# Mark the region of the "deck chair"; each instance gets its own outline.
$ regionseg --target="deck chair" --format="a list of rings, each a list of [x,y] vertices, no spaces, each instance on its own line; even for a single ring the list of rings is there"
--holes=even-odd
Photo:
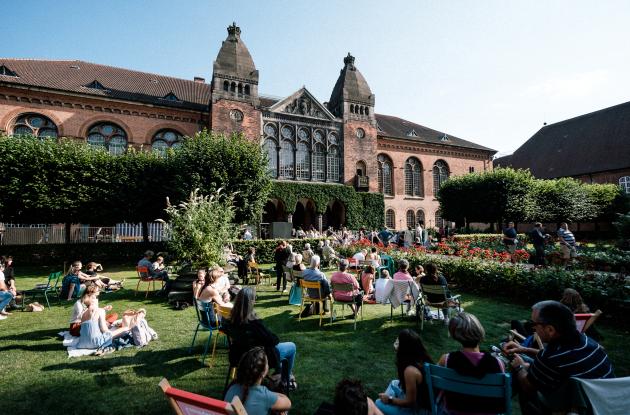
[[[23,312],[25,310],[24,305],[27,295],[34,297],[38,295],[43,295],[46,302],[48,308],[50,308],[50,305],[48,297],[49,294],[56,294],[58,303],[60,301],[59,292],[60,289],[59,284],[63,271],[53,272],[49,274],[48,279],[46,283],[38,284],[32,289],[22,291],[22,299],[21,303]]]
[[[455,308],[459,311],[461,311],[460,295],[451,296],[446,285],[429,285],[421,284],[422,293],[424,305],[430,307],[438,308],[438,316],[439,314],[439,310]],[[422,320],[424,320],[424,311],[422,314]],[[445,314],[444,318],[445,320],[449,317]]]
[[[390,308],[390,321],[393,321],[393,309],[400,307],[401,311],[401,317],[404,316],[404,312],[403,305],[406,304],[412,306],[418,305],[422,300],[418,286],[413,281],[403,280],[392,280],[393,288],[389,296]]]
[[[158,384],[167,398],[175,414],[180,415],[188,414],[209,415],[248,415],[239,397],[236,395],[230,403],[177,389],[171,386],[165,377]]]
[[[189,348],[189,353],[191,353],[196,339],[197,334],[200,330],[209,332],[209,336],[207,342],[205,343],[204,350],[202,357],[202,365],[203,365],[208,351],[211,340],[215,331],[217,332],[214,343],[212,354],[212,360],[213,360],[220,328],[221,327],[218,315],[214,310],[213,303],[211,302],[206,302],[196,299],[195,300],[195,309],[198,323],[197,324],[191,344]]]
[[[353,284],[347,283],[331,283],[331,289],[333,299],[336,291],[341,292],[353,292],[354,288]],[[354,300],[350,300],[346,301],[336,299],[331,305],[331,315],[330,320],[332,325],[334,317],[334,306],[336,303],[341,304],[342,308],[342,315],[345,319],[345,305],[351,305],[355,304]],[[363,320],[363,298],[361,301],[360,313],[361,311],[361,320]],[[357,315],[355,313],[353,318],[354,322],[354,330],[356,330],[357,319]],[[360,290],[361,294],[364,292]]]
[[[299,320],[301,323],[303,309],[305,303],[309,303],[312,307],[316,304],[319,304],[319,325],[321,328],[324,312],[324,303],[328,298],[322,296],[321,284],[317,281],[312,282],[301,279],[300,282],[302,289],[302,299],[300,307],[300,311]],[[308,291],[310,290],[317,291],[317,296],[309,296]],[[331,297],[331,309],[333,301]]]
[[[249,261],[247,265],[250,273],[254,276],[255,281],[255,285],[259,285],[259,284],[261,280],[261,274],[258,265],[255,261]]]
[[[512,414],[511,399],[511,374],[505,373],[489,374],[480,379],[478,378],[459,375],[455,370],[427,363],[424,363],[424,374],[428,389],[431,413],[436,415],[444,413],[437,403],[437,390],[453,392],[477,397],[503,399],[504,403],[501,414]],[[482,412],[496,412],[483,410]]]
[[[140,267],[140,266],[136,268],[138,277],[138,282],[134,296],[138,294],[140,283],[143,282],[147,282],[147,287],[145,297],[146,299],[148,296],[150,287],[153,282],[153,291],[155,291],[155,283],[156,279],[152,277],[149,271],[148,267]],[[163,288],[164,285],[164,281],[160,280]]]
[[[584,333],[592,326],[602,313],[602,310],[598,310],[594,313],[575,314],[576,324],[578,330],[582,333]]]

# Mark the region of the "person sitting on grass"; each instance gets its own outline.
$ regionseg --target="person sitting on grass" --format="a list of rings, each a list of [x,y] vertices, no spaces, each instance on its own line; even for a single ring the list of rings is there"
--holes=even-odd
[[[339,260],[339,270],[331,275],[331,284],[349,284],[353,286],[353,291],[334,291],[334,300],[342,301],[344,302],[351,301],[354,303],[349,305],[353,313],[353,318],[358,313],[362,303],[363,294],[359,290],[360,288],[358,282],[354,276],[346,272],[349,264],[346,259]]]
[[[391,381],[385,392],[380,393],[375,405],[386,415],[428,415],[430,405],[428,391],[423,367],[424,363],[433,363],[433,362],[420,337],[416,332],[410,329],[404,329],[399,334],[393,346],[396,352],[396,366],[398,378]]]
[[[85,289],[87,283],[94,284],[100,288],[104,288],[105,284],[101,282],[97,276],[91,276],[86,274],[81,271],[82,265],[81,261],[76,261],[72,263],[67,275],[62,279],[62,287],[60,297],[69,300],[79,297],[81,290]]]
[[[124,281],[117,281],[107,277],[98,274],[99,271],[103,271],[102,265],[98,263],[91,261],[86,265],[86,269],[85,274],[91,277],[98,277],[101,282],[105,285],[107,289],[113,290],[117,290],[122,288]]]
[[[291,400],[284,394],[271,391],[266,387],[261,384],[269,370],[268,360],[265,351],[263,347],[255,347],[244,354],[241,358],[238,365],[236,381],[228,389],[224,400],[230,402],[236,395],[240,398],[248,415],[266,415],[274,413],[285,413],[291,409]]]
[[[442,355],[438,364],[455,370],[459,375],[475,377],[480,379],[487,374],[498,373],[503,373],[505,368],[501,360],[489,353],[480,351],[480,344],[485,336],[485,331],[477,317],[470,313],[460,312],[450,320],[448,326],[450,337],[462,345],[462,350]],[[503,398],[490,398],[473,396],[451,392],[445,392],[445,405],[448,413],[471,412],[469,411],[488,413],[501,413],[505,410]]]
[[[336,386],[334,400],[334,415],[383,415],[383,413],[367,395],[360,380],[346,379],[342,379]]]
[[[236,361],[253,346],[262,346],[269,360],[269,365],[278,375],[281,369],[280,362],[285,359],[288,364],[288,369],[293,387],[297,386],[292,376],[296,353],[296,345],[291,342],[280,342],[278,337],[265,326],[263,322],[254,311],[255,299],[255,288],[247,286],[240,290],[236,297],[230,317],[230,321],[226,323],[226,328],[232,340],[232,344],[229,351],[230,355],[230,362]]]
[[[88,307],[85,301],[89,302],[90,297],[97,294],[99,288],[95,285],[89,285],[86,289],[81,296],[75,303],[72,310],[72,314],[70,320],[70,324],[69,331],[72,336],[79,337],[80,335],[80,330],[82,319],[84,313]]]

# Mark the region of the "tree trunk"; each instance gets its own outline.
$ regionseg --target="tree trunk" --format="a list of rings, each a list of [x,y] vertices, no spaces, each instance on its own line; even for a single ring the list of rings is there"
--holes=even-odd
[[[149,237],[148,224],[145,220],[141,223],[142,227],[142,231],[143,241],[145,244],[149,242]]]

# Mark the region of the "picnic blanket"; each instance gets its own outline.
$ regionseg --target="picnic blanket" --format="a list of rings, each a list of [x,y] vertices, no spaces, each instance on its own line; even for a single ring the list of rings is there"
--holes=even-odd
[[[68,358],[85,356],[94,354],[98,349],[80,349],[76,347],[79,341],[79,337],[75,337],[71,335],[69,331],[63,331],[57,334],[63,338],[63,346],[67,348]]]

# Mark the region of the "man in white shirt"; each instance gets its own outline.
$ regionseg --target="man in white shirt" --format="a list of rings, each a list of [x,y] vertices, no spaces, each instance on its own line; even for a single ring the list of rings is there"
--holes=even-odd
[[[423,244],[424,240],[423,239],[423,233],[422,222],[418,222],[418,223],[415,229],[415,237],[417,242],[421,244]]]

